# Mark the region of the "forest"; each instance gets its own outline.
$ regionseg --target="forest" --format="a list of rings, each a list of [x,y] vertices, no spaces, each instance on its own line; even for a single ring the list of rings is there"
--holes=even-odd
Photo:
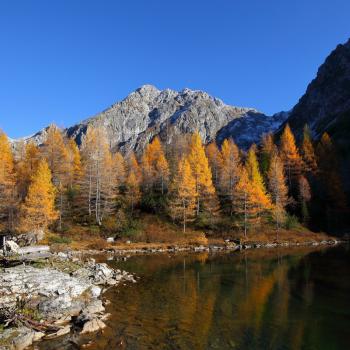
[[[96,227],[101,234],[112,234],[119,238],[128,237],[132,238],[135,233],[133,229],[144,213],[159,216],[175,225],[185,234],[189,228],[199,229],[217,235],[227,232],[237,232],[246,237],[251,233],[264,227],[275,231],[277,237],[280,229],[289,229],[298,224],[315,231],[335,232],[341,229],[348,210],[340,172],[337,151],[329,135],[325,132],[318,142],[313,142],[309,128],[305,126],[301,141],[297,142],[289,126],[285,127],[279,139],[270,134],[264,135],[260,145],[252,145],[248,151],[240,150],[232,139],[227,139],[218,147],[215,142],[204,145],[199,133],[178,135],[169,142],[162,143],[158,137],[153,138],[142,154],[111,152],[106,132],[102,127],[89,127],[80,147],[71,139],[67,138],[57,126],[51,125],[47,130],[45,142],[39,146],[31,142],[21,142],[14,147],[3,131],[0,136],[0,215],[2,231],[18,233],[41,229],[64,233],[76,226]]]

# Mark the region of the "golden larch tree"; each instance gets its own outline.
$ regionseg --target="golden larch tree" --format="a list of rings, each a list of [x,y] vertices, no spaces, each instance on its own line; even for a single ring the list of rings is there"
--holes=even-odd
[[[239,178],[240,156],[238,148],[232,139],[225,139],[221,147],[220,157],[221,161],[219,165],[219,192],[225,206],[228,206],[230,215],[233,213],[233,208],[235,189],[236,184]]]
[[[123,185],[125,183],[126,175],[126,164],[125,160],[123,156],[120,152],[116,152],[113,157],[113,159],[114,165],[113,165],[115,173],[116,173],[116,177],[118,185],[119,186]]]
[[[283,163],[277,153],[274,153],[270,161],[270,165],[268,173],[268,179],[269,181],[268,186],[273,206],[272,207],[272,212],[274,220],[276,224],[277,232],[278,236],[278,231],[282,224],[285,220],[286,213],[285,209],[289,201],[288,198],[288,188],[286,184],[286,178],[284,172],[284,168]]]
[[[280,155],[285,167],[285,168],[289,190],[293,192],[292,189],[293,181],[299,178],[302,168],[302,160],[300,156],[296,145],[295,138],[288,123],[285,127],[281,137],[280,144]]]
[[[41,156],[39,148],[33,141],[21,145],[21,148],[19,153],[19,157],[16,164],[16,178],[18,195],[20,200],[23,201],[27,193],[28,187],[30,183],[32,175],[36,172]]]
[[[209,143],[206,148],[206,155],[207,155],[210,167],[211,167],[212,173],[213,182],[216,188],[218,187],[219,181],[219,176],[220,168],[222,160],[220,151],[218,148],[217,144],[213,141],[214,142]]]
[[[267,181],[268,173],[269,172],[271,159],[276,151],[276,146],[275,146],[273,137],[272,133],[268,133],[263,135],[261,144],[260,155],[260,165],[262,174],[265,180],[266,181]]]
[[[125,183],[126,190],[125,191],[126,200],[127,204],[130,209],[131,216],[133,214],[135,207],[139,202],[141,197],[140,186],[140,182],[135,173],[134,170],[130,170]]]
[[[194,176],[196,185],[197,198],[196,215],[198,216],[201,211],[206,212],[212,217],[214,215],[218,212],[219,206],[218,201],[215,189],[212,180],[212,175],[207,156],[206,156],[204,147],[199,133],[197,132],[192,135],[189,155],[188,156],[188,160],[190,164],[193,176]]]
[[[14,159],[10,143],[5,133],[0,131],[0,218],[7,221],[6,229],[12,230],[13,228],[16,199],[15,190],[15,184],[16,186],[15,178]]]
[[[302,222],[306,224],[308,222],[309,218],[309,214],[308,203],[311,199],[311,189],[308,181],[305,176],[300,176],[299,179],[299,194],[300,210],[302,221]]]
[[[84,205],[90,217],[94,215],[97,224],[102,225],[103,218],[112,212],[117,193],[116,182],[116,174],[113,170],[113,161],[105,128],[97,126],[98,127],[89,127],[82,145],[82,159],[84,175],[81,184],[81,189]]]
[[[246,167],[242,166],[241,165],[239,173],[239,179],[235,187],[235,193],[233,206],[234,212],[243,223],[242,225],[244,230],[244,236],[247,237],[248,229],[256,225],[260,220],[259,214],[261,210],[260,208],[260,204],[256,195],[256,190],[253,185],[249,177]]]
[[[315,152],[314,147],[312,141],[311,131],[307,125],[304,126],[303,135],[303,139],[301,147],[301,153],[303,161],[304,169],[307,173],[311,173],[312,174],[316,173],[317,169],[317,161]]]
[[[41,151],[49,166],[52,176],[52,181],[56,189],[56,204],[59,214],[58,226],[60,230],[62,227],[62,222],[64,214],[68,208],[67,191],[70,176],[69,160],[69,156],[64,137],[61,130],[55,125],[51,125],[47,131],[46,138],[41,148]]]
[[[141,163],[142,167],[143,181],[143,186],[144,192],[148,192],[155,191],[160,192],[164,195],[164,191],[169,179],[169,166],[164,153],[162,145],[158,136],[157,135],[146,147],[142,156]]]
[[[259,165],[257,158],[256,151],[257,149],[254,143],[250,148],[247,155],[246,163],[246,167],[249,179],[254,189],[255,195],[259,203],[261,209],[260,213],[267,211],[271,208],[271,202],[268,194],[267,193],[263,178],[260,172]]]
[[[186,231],[187,223],[193,221],[196,215],[196,207],[197,199],[196,182],[194,177],[192,173],[190,164],[185,157],[178,163],[178,169],[175,175],[171,184],[170,191],[170,214],[174,221],[180,221],[182,224],[184,234]]]
[[[32,176],[27,195],[23,204],[21,207],[20,225],[19,229],[22,231],[38,230],[40,229],[45,230],[53,221],[57,219],[58,215],[57,211],[55,209],[55,187],[52,182],[51,172],[47,163],[43,158],[39,163],[36,171]]]

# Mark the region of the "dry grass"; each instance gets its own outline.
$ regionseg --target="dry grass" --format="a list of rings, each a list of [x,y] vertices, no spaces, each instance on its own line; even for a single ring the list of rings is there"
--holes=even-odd
[[[173,224],[167,220],[155,215],[144,214],[139,218],[140,228],[137,233],[129,238],[124,238],[109,244],[103,236],[103,232],[99,232],[98,228],[85,226],[74,225],[66,232],[62,234],[53,233],[49,233],[42,243],[51,244],[54,250],[59,251],[70,249],[79,250],[127,249],[125,250],[146,248],[153,249],[165,248],[175,245],[181,247],[213,244],[217,245],[224,244],[224,239],[231,238],[240,239],[243,243],[254,242],[264,243],[279,242],[304,243],[314,241],[320,241],[329,239],[331,237],[323,233],[314,233],[303,227],[299,226],[291,230],[280,229],[278,235],[278,239],[276,239],[276,231],[274,227],[270,226],[263,227],[254,231],[248,232],[247,238],[244,238],[243,232],[235,231],[220,235],[221,237],[214,236],[209,238],[201,231],[188,228],[185,235],[179,226]],[[127,242],[129,239],[131,243]]]

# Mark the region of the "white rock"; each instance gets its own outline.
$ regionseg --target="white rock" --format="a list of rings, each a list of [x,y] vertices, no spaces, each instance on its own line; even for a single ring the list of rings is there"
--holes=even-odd
[[[104,329],[106,326],[104,322],[98,319],[92,319],[92,320],[85,323],[81,332],[81,334],[89,333],[97,331],[101,329]]]
[[[6,240],[6,248],[12,253],[17,254],[20,248],[17,243],[13,242],[15,241],[8,240],[7,242]]]

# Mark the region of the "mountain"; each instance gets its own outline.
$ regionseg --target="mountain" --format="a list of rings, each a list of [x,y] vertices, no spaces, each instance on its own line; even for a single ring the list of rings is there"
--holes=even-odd
[[[112,150],[120,149],[123,153],[133,150],[139,153],[154,136],[159,135],[163,141],[171,142],[173,138],[180,134],[191,133],[198,129],[204,142],[208,143],[214,140],[219,144],[226,138],[233,137],[239,147],[246,149],[253,143],[258,143],[264,133],[281,131],[287,121],[299,139],[302,134],[303,126],[307,123],[310,127],[316,139],[320,137],[324,131],[328,131],[336,142],[347,152],[350,146],[350,140],[348,136],[350,132],[350,39],[347,43],[340,45],[331,53],[320,67],[316,77],[308,86],[306,92],[290,112],[281,112],[269,117],[253,108],[248,108],[231,106],[203,91],[185,89],[180,92],[168,89],[160,90],[151,85],[145,85],[130,94],[126,98],[100,113],[64,130],[68,136],[74,138],[80,145],[89,126],[102,126],[106,129]],[[39,144],[45,139],[46,128],[23,141],[32,139]]]
[[[319,67],[316,78],[309,84],[305,93],[292,110],[288,119],[288,122],[295,133],[300,136],[302,132],[303,126],[307,123],[311,129],[315,138],[319,138],[325,130],[330,133],[339,145],[349,145],[350,119],[350,39],[345,44],[339,45],[336,48],[326,59],[324,63]]]
[[[211,96],[205,92],[185,89],[180,92],[168,89],[162,91],[151,85],[145,85],[128,95],[124,100],[113,105],[101,113],[67,129],[68,136],[76,139],[77,143],[81,143],[88,126],[94,126],[101,125],[105,127],[112,149],[119,149],[124,152],[132,149],[137,152],[141,151],[154,136],[159,135],[163,141],[170,142],[177,134],[192,133],[196,130],[200,131],[203,141],[207,143],[216,139],[220,143],[224,138],[233,137],[241,147],[247,148],[252,142],[259,142],[261,135],[267,132],[276,130],[286,118],[284,114],[269,117],[252,108],[235,107],[224,104],[220,99]]]

